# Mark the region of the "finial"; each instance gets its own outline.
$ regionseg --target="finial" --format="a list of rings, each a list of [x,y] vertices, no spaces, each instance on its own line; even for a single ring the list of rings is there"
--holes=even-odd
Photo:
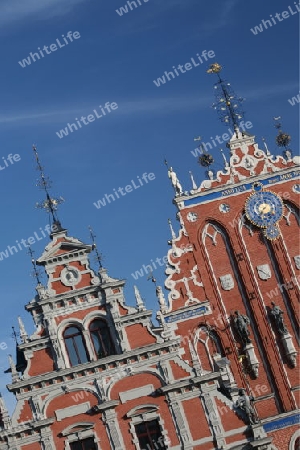
[[[27,332],[26,332],[24,324],[20,316],[18,316],[18,320],[20,332],[20,336],[22,343],[28,342],[29,340]]]
[[[167,311],[167,307],[166,302],[163,291],[162,290],[161,286],[157,286],[156,289],[156,296],[157,296],[160,307],[160,309],[163,314]]]
[[[135,294],[137,308],[140,312],[141,311],[146,309],[142,298],[138,288],[136,287],[138,286],[134,286],[134,290]]]
[[[223,149],[220,149],[220,151],[222,155],[224,161],[225,167],[226,168],[230,167],[229,166],[228,162],[226,158],[226,156],[223,151]]]
[[[6,406],[4,399],[2,396],[1,392],[0,394],[0,424],[1,422],[5,430],[9,429],[11,425],[11,422],[7,407]]]
[[[267,156],[271,156],[271,154],[268,148],[266,141],[264,137],[262,137],[262,140],[264,144],[266,150],[266,154]]]
[[[171,219],[168,219],[168,225],[169,223],[171,233],[172,239],[176,239],[176,235],[173,228],[171,221]]]
[[[93,243],[92,248],[94,251],[95,249],[96,257],[96,261],[98,262],[100,270],[101,269],[103,268],[102,261],[102,256],[98,251],[95,238],[96,238],[96,236],[93,231],[93,229],[89,225],[90,236]]]
[[[220,77],[220,73],[222,69],[221,65],[217,63],[213,63],[206,72],[210,74],[212,73],[218,75],[218,82],[213,86],[216,90],[215,96],[216,98],[216,103],[213,104],[214,109],[216,109],[219,115],[221,121],[227,124],[231,124],[235,131],[236,137],[238,137],[239,120],[243,118],[244,113],[241,110],[241,105],[244,99],[240,97],[237,97],[231,87],[230,83],[227,82]]]
[[[190,176],[192,184],[192,186],[193,190],[197,190],[197,186],[194,179],[193,175],[191,171],[189,171]]]
[[[12,375],[12,382],[14,383],[20,380],[19,377],[16,367],[16,366],[13,360],[12,355],[8,355],[9,363],[10,368],[4,372],[7,373],[11,373]]]
[[[52,183],[51,183],[50,179],[45,176],[43,167],[40,162],[39,157],[37,150],[37,146],[33,145],[33,151],[36,159],[37,165],[37,169],[40,173],[40,178],[37,183],[37,186],[44,191],[46,195],[46,199],[40,203],[36,203],[36,207],[42,209],[46,210],[50,215],[52,219],[52,225],[56,225],[55,226],[56,231],[61,231],[62,229],[61,225],[56,213],[59,204],[65,201],[62,197],[56,198],[51,198],[49,192]]]
[[[32,250],[30,245],[27,243],[28,248],[28,252],[26,252],[30,255],[33,268],[33,270],[31,274],[34,278],[36,278],[38,285],[42,284],[41,283],[40,278],[41,272],[37,269],[36,264],[36,262],[33,256],[34,255],[34,251]]]
[[[282,116],[277,116],[279,117],[274,117],[275,125],[274,125],[277,130],[278,130],[278,134],[275,139],[276,143],[278,147],[283,147],[284,149],[283,154],[287,160],[291,160],[292,156],[292,151],[288,147],[289,144],[291,140],[291,136],[282,130],[282,126],[280,121],[281,117]]]

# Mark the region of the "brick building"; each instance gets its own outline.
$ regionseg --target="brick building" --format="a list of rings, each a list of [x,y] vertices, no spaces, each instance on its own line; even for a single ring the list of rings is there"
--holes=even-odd
[[[235,130],[229,142],[230,158],[228,163],[224,155],[224,169],[215,173],[208,171],[208,178],[188,192],[183,190],[175,172],[170,167],[169,174],[174,187],[180,230],[176,235],[172,227],[165,286],[169,292],[167,298],[160,286],[156,289],[159,305],[157,316],[159,326],[152,324],[152,311],[147,310],[139,292],[135,287],[136,308],[127,306],[123,294],[124,281],[111,277],[103,266],[97,274],[90,268],[89,255],[93,247],[71,237],[54,216],[50,242],[37,262],[47,272],[48,286],[37,283],[37,296],[25,306],[36,326],[36,332],[29,337],[20,318],[21,343],[18,347],[16,363],[10,358],[11,383],[7,388],[16,396],[17,406],[11,418],[8,414],[4,402],[0,397],[0,450],[151,450],[216,450],[299,450],[299,373],[297,369],[298,316],[300,257],[298,234],[299,158],[286,151],[284,157],[271,155],[267,147],[261,150],[254,137],[238,128],[229,109]]]

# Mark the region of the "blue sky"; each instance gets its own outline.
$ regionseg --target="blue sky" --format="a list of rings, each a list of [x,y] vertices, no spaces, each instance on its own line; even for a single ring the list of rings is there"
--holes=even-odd
[[[137,284],[149,308],[157,308],[154,285],[144,277],[135,282],[131,274],[158,257],[162,258],[168,251],[167,241],[170,237],[167,219],[171,218],[177,231],[176,210],[172,203],[173,193],[163,160],[167,159],[177,173],[185,190],[192,189],[188,173],[191,169],[198,184],[206,175],[190,152],[195,148],[194,137],[201,134],[204,142],[227,131],[211,107],[214,100],[214,76],[205,73],[209,63],[217,61],[224,66],[224,77],[230,81],[237,94],[246,98],[244,105],[245,119],[254,123],[251,130],[259,142],[265,137],[272,152],[279,153],[274,143],[276,131],[273,126],[273,116],[281,115],[285,130],[292,135],[292,148],[297,152],[299,112],[298,106],[291,106],[287,100],[299,93],[299,14],[295,14],[255,36],[250,30],[262,20],[295,6],[293,2],[274,0],[246,2],[235,0],[212,0],[206,3],[195,0],[150,0],[120,17],[115,10],[126,4],[124,0],[25,0],[4,0],[0,3],[1,107],[0,116],[1,138],[0,165],[9,154],[20,154],[20,160],[0,171],[0,191],[2,211],[0,252],[37,232],[48,223],[47,215],[34,206],[44,196],[35,185],[38,176],[31,146],[37,144],[41,160],[53,182],[53,193],[64,197],[67,201],[60,207],[59,218],[71,235],[89,243],[88,224],[95,229],[99,248],[104,254],[104,264],[112,276],[127,279],[126,295],[128,304],[134,304],[133,285]],[[0,388],[11,410],[13,402],[5,387],[11,377],[2,374],[8,353],[14,353],[11,326],[16,326],[16,316],[21,313],[29,332],[33,331],[31,317],[23,309],[35,294],[29,255],[23,250],[0,262],[2,312],[0,322],[0,341],[8,344],[8,350],[0,350]],[[158,87],[152,82],[174,66],[186,63],[204,50],[213,50],[217,57]],[[117,102],[118,109],[61,139],[55,133],[77,117],[86,116],[107,102]],[[126,186],[145,172],[155,174],[155,180],[98,210],[93,203],[115,189]],[[23,68],[17,63],[38,50],[55,42],[69,31],[78,31],[81,37]],[[32,246],[37,258],[49,239],[44,239]],[[164,282],[164,271],[163,267],[153,272],[160,285]],[[221,169],[219,147],[212,151],[216,161],[214,169]]]

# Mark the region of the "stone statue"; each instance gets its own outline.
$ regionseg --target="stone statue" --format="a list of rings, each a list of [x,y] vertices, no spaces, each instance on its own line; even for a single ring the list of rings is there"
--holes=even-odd
[[[176,195],[181,195],[183,192],[183,190],[178,178],[176,174],[173,170],[171,166],[168,171],[168,176],[171,180],[171,181],[176,193]]]
[[[288,331],[284,323],[283,318],[283,312],[278,305],[277,307],[274,302],[271,302],[272,306],[271,315],[273,316],[278,332],[282,335],[288,334]]]
[[[251,403],[254,399],[254,397],[253,396],[249,396],[246,394],[244,389],[239,389],[239,393],[238,394],[239,396],[235,403],[235,407],[240,408],[246,415],[250,425],[257,423],[258,422],[256,418],[255,412],[251,404]]]
[[[234,320],[234,324],[237,331],[243,343],[246,344],[251,343],[251,341],[249,337],[250,333],[248,329],[248,325],[250,324],[250,320],[249,319],[246,315],[242,315],[239,311],[235,311],[236,318],[235,316]]]

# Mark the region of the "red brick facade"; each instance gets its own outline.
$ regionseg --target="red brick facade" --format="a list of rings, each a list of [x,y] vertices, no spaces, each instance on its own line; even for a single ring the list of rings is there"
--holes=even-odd
[[[87,450],[143,450],[147,449],[194,450],[230,449],[235,450],[298,450],[297,429],[299,397],[299,381],[297,344],[300,267],[299,233],[299,202],[298,159],[275,158],[258,148],[253,136],[237,132],[230,141],[231,156],[229,165],[189,193],[177,192],[175,199],[181,226],[177,237],[173,230],[168,260],[166,287],[169,292],[167,300],[161,288],[156,288],[160,309],[157,315],[159,326],[154,325],[137,289],[135,289],[136,308],[126,306],[123,294],[124,281],[111,278],[102,267],[96,275],[90,267],[88,257],[92,247],[70,237],[63,228],[55,232],[38,263],[45,268],[48,278],[48,286],[37,285],[37,295],[26,307],[33,317],[37,331],[29,337],[20,322],[22,343],[18,346],[27,363],[20,368],[11,361],[12,381],[8,388],[17,397],[17,407],[11,419],[1,399],[0,450],[74,450],[78,442]],[[263,230],[250,222],[245,214],[245,204],[256,182],[262,183],[262,190],[270,190],[283,198],[285,208],[279,222],[280,237],[272,241],[263,236]],[[283,314],[283,322],[274,320],[275,305]],[[240,317],[246,324],[242,330],[237,325]],[[250,401],[250,408],[246,409],[239,402]],[[148,437],[141,438],[143,426]],[[150,425],[155,428],[155,434],[150,433]]]

